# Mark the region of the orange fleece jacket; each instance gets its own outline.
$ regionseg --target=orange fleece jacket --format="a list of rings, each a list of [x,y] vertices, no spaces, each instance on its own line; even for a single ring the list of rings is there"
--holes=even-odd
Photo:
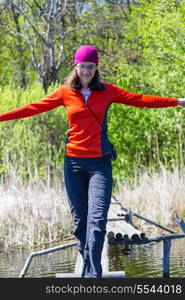
[[[0,122],[28,117],[45,112],[60,106],[65,106],[67,113],[67,118],[69,122],[69,128],[66,143],[66,155],[72,157],[92,158],[101,157],[110,152],[110,146],[108,142],[107,129],[107,114],[109,106],[113,103],[118,103],[137,107],[156,108],[175,106],[178,104],[178,98],[174,98],[137,94],[125,90],[111,83],[104,83],[105,89],[104,91],[93,90],[88,100],[88,105],[86,103],[80,91],[72,91],[65,85],[61,86],[49,95],[39,101],[31,103],[4,113],[0,114]],[[98,120],[97,122],[91,111],[92,110]],[[88,107],[89,105],[91,112]]]

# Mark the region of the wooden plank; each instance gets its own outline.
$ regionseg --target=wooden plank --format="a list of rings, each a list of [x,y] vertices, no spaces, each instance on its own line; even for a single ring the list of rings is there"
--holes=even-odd
[[[77,259],[76,257],[76,262],[74,270],[75,273],[80,273],[81,274],[83,266],[83,260],[81,255],[78,251]]]
[[[58,273],[54,276],[57,278],[81,278],[81,274],[79,273],[71,273],[65,272],[67,273]]]
[[[112,231],[114,233],[115,237],[117,233],[121,233],[123,235],[127,234],[129,236],[130,240],[134,233],[135,234],[139,235],[139,237],[143,236],[144,238],[145,234],[146,233],[143,233],[139,230],[134,227],[133,224],[128,223],[125,219],[125,215],[123,218],[123,209],[120,203],[113,198],[112,197],[110,207],[108,213],[108,218],[106,230],[108,232]],[[120,214],[120,218],[119,216]]]
[[[111,271],[113,272],[108,272],[103,274],[102,277],[103,278],[125,278],[125,272],[123,271]],[[81,278],[80,273],[57,273],[56,276],[56,278]]]
[[[103,248],[101,261],[103,273],[105,273],[109,272],[109,249],[108,240],[106,236],[105,239],[105,240]],[[80,253],[78,253],[75,266],[74,271],[76,273],[82,274],[81,273],[83,266],[83,261],[82,257]]]
[[[109,247],[108,240],[107,236],[105,236],[105,240],[103,248],[101,261],[102,269],[102,273],[108,273],[109,271]]]
[[[111,271],[108,272],[103,274],[102,277],[103,278],[125,278],[126,276],[125,277],[125,272],[123,271],[113,271],[109,272]]]
[[[185,238],[185,234],[172,234],[174,235],[159,236],[155,238],[145,238],[136,242],[131,240],[132,239],[130,239],[125,242],[125,239],[123,240],[110,239],[109,242],[110,245],[123,245],[127,244],[125,245],[132,244],[144,244],[153,242],[157,242],[166,240],[170,239],[173,240],[171,239]]]

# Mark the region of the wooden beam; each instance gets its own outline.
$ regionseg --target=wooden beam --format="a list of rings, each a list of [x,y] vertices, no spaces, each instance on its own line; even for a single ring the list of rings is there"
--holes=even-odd
[[[102,278],[125,278],[125,272],[123,271],[112,271],[110,272],[104,273],[102,276]],[[56,278],[81,278],[80,273],[57,273],[56,276]]]
[[[76,260],[75,268],[74,269],[74,273],[81,274],[83,266],[83,260],[81,254],[78,252]]]
[[[175,234],[173,235],[159,236],[155,238],[151,238],[151,239],[145,237],[142,239],[138,241],[132,241],[130,238],[129,240],[127,235],[125,235],[123,240],[109,239],[109,244],[112,245],[120,245],[137,244],[144,244],[154,242],[158,242],[170,239],[173,240],[171,239],[185,238],[185,234]],[[126,236],[126,240],[125,238]]]
[[[103,248],[101,260],[102,269],[102,273],[105,274],[109,272],[109,247],[107,235],[106,234]]]

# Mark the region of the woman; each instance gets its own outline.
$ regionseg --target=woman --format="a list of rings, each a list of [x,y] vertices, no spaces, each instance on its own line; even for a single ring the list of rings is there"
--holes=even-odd
[[[137,94],[129,92],[110,83],[100,81],[98,70],[98,52],[96,48],[89,45],[79,47],[75,54],[74,61],[74,68],[64,84],[48,96],[41,100],[4,113],[0,114],[0,121],[6,121],[15,119],[28,117],[53,109],[59,106],[65,106],[69,123],[69,128],[66,142],[66,146],[64,166],[64,176],[66,189],[69,203],[74,222],[74,234],[77,240],[79,250],[83,258],[83,266],[82,277],[102,277],[101,256],[106,230],[107,215],[111,199],[112,187],[112,167],[111,165],[112,153],[111,145],[108,140],[107,131],[107,112],[111,103],[119,103],[139,107],[146,107],[150,108],[165,107],[180,105],[185,106],[185,98],[180,99]]]

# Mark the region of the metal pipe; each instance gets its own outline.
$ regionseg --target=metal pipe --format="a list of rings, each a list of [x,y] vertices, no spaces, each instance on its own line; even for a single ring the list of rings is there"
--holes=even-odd
[[[170,276],[170,255],[171,243],[171,239],[167,239],[163,240],[163,278],[169,278]]]
[[[177,213],[176,216],[176,220],[179,225],[184,233],[185,233],[185,223],[181,216],[179,216],[181,215]]]
[[[167,231],[171,233],[175,233],[173,234],[177,233],[175,232],[174,231],[163,226],[145,217],[141,216],[136,213],[135,213],[130,210],[123,207],[122,208],[123,210],[131,214],[131,215],[141,219],[149,223],[158,227]],[[111,196],[115,199],[114,200],[118,201],[114,195]]]
[[[77,244],[77,242],[72,242],[74,243],[70,243],[54,247],[39,251],[31,253],[28,257],[22,270],[19,276],[19,278],[23,278],[26,274],[27,271],[32,261],[32,260],[35,256],[39,256],[50,253],[56,251],[68,248],[69,247],[76,246]]]

